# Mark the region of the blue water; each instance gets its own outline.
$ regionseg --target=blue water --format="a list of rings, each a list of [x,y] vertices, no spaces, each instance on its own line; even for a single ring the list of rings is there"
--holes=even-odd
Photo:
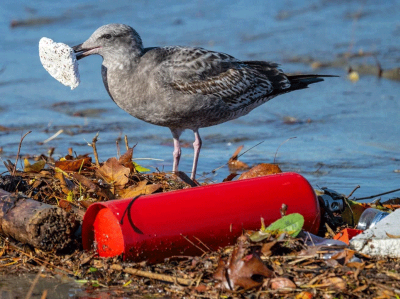
[[[245,145],[245,150],[264,140],[240,159],[250,165],[262,162],[273,162],[276,149],[286,139],[296,136],[280,148],[276,159],[284,171],[295,171],[301,173],[316,187],[327,186],[347,195],[356,185],[362,185],[355,195],[366,196],[400,187],[400,156],[399,151],[400,129],[400,82],[363,75],[358,82],[352,83],[346,77],[346,69],[331,68],[314,71],[308,65],[286,62],[294,56],[310,56],[323,60],[332,60],[338,53],[365,51],[376,52],[377,58],[384,69],[400,67],[400,1],[307,1],[303,0],[269,1],[74,1],[17,1],[0,2],[0,49],[1,55],[0,72],[0,125],[13,130],[0,132],[1,159],[14,161],[21,135],[30,130],[34,131],[25,138],[21,151],[23,155],[38,155],[45,152],[51,147],[55,147],[55,158],[66,154],[70,146],[80,155],[92,151],[87,145],[99,131],[98,151],[101,161],[117,154],[115,140],[120,136],[128,135],[131,144],[137,143],[134,158],[156,158],[164,161],[137,161],[145,167],[169,171],[172,167],[172,142],[169,130],[141,122],[120,109],[109,99],[102,82],[100,73],[101,57],[90,57],[80,61],[81,85],[73,91],[54,80],[41,66],[38,56],[38,41],[43,36],[72,45],[82,43],[98,26],[115,22],[129,24],[139,32],[146,46],[183,45],[198,46],[228,53],[242,60],[266,60],[278,62],[286,72],[320,73],[340,76],[312,86],[308,89],[279,96],[246,116],[234,121],[199,131],[204,141],[197,174],[204,180],[220,181],[229,174],[226,167],[211,175],[211,170],[225,164],[238,145]],[[185,132],[182,137],[184,145],[180,170],[191,171],[193,133]],[[52,17],[54,22],[49,24],[10,28],[10,21]],[[61,129],[65,131],[49,143],[39,144]],[[374,58],[362,58],[361,63],[375,64]],[[298,119],[294,124],[284,123],[287,116]],[[88,110],[93,109],[91,114],[77,117]],[[350,17],[357,13],[362,16],[358,19]],[[1,164],[0,171],[6,170]]]

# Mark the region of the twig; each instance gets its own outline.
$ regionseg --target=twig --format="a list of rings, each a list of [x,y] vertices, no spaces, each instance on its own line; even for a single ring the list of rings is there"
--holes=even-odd
[[[48,293],[47,289],[45,289],[42,294],[41,299],[46,299],[47,297],[47,293]]]
[[[357,185],[353,190],[347,197],[348,198],[353,195],[353,194],[356,190],[360,188],[360,185]]]
[[[63,129],[60,130],[52,136],[47,139],[43,141],[43,145],[44,144],[54,139],[62,133],[63,133]]]
[[[204,253],[208,253],[205,251],[200,247],[195,244],[187,238],[187,237],[182,234],[180,234],[184,239],[197,248]]]
[[[126,136],[125,134],[124,139],[126,147],[127,152],[129,150],[129,146],[127,134]]]
[[[119,138],[117,139],[116,140],[117,154],[117,159],[121,158],[120,157],[120,149],[119,142],[120,138]]]
[[[237,159],[243,155],[257,146],[263,143],[264,142],[266,141],[264,140],[263,140],[242,153],[243,154],[238,155],[237,158]],[[228,162],[214,169],[210,172],[205,174],[205,175],[201,176],[203,177],[208,174],[211,173],[215,173],[216,171],[229,164],[229,159]]]
[[[358,198],[353,199],[357,201],[367,199],[372,199],[372,198],[388,194],[393,193],[399,191],[400,191],[400,187],[399,189],[397,189],[386,192],[374,195],[366,197]]]
[[[193,236],[197,241],[205,247],[208,251],[212,252],[212,250],[198,238],[195,236]]]
[[[293,265],[301,262],[307,260],[311,259],[315,259],[316,258],[315,254],[314,256],[309,256],[299,257],[299,259],[286,263],[289,265]]]
[[[25,298],[26,299],[30,299],[32,295],[34,289],[40,277],[40,274],[44,271],[45,267],[43,264],[40,269],[31,285],[31,286]]]
[[[306,258],[309,259],[314,258],[318,258],[318,255],[316,254],[312,255],[298,256],[295,255],[287,256],[272,256],[268,257],[262,256],[261,259],[264,260],[270,260],[281,259],[285,260],[296,259],[302,259]]]
[[[287,139],[280,144],[277,149],[275,154],[273,163],[275,164],[276,157],[279,150],[281,146],[290,140],[293,139],[298,138],[296,137],[291,137]]]
[[[15,176],[16,169],[18,160],[19,159],[20,151],[22,144],[23,140],[26,136],[32,132],[33,131],[29,131],[23,135],[20,141],[19,145],[16,159],[13,170],[12,175],[13,176]]]
[[[190,285],[196,282],[190,279],[187,279],[175,277],[168,275],[149,272],[136,269],[132,268],[123,268],[121,265],[117,264],[113,264],[112,266],[111,264],[111,269],[134,275],[145,277],[152,279],[168,282],[173,283],[177,282],[182,285]]]
[[[92,147],[93,149],[96,165],[98,167],[100,167],[98,156],[96,145],[96,143],[98,139],[99,134],[98,132],[92,140],[92,144],[88,143],[88,145]]]

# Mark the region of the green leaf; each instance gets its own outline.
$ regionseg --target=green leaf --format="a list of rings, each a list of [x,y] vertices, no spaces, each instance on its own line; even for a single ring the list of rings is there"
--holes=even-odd
[[[271,233],[267,233],[260,230],[261,231],[257,231],[251,234],[249,237],[252,242],[258,242],[262,241],[267,238],[271,236]]]
[[[136,163],[137,162],[132,161],[132,162],[134,165],[136,170],[141,173],[145,172],[149,172],[150,170],[150,169],[143,167]]]
[[[98,270],[98,269],[94,267],[91,267],[90,266],[89,271],[93,273],[93,272],[97,272]]]
[[[304,218],[301,214],[295,213],[294,213],[283,217],[274,222],[264,230],[264,233],[277,234],[286,233],[291,236],[296,237],[298,235],[302,228],[304,224]]]

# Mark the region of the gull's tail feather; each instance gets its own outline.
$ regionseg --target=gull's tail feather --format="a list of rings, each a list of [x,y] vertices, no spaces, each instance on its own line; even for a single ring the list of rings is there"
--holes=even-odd
[[[337,77],[339,76],[331,75],[320,75],[311,74],[307,75],[286,75],[289,80],[291,84],[291,88],[289,88],[293,90],[296,89],[300,89],[307,88],[309,84],[311,84],[324,81],[323,77]]]

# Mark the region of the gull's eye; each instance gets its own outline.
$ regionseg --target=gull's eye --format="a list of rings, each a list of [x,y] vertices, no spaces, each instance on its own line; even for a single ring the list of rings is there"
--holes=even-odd
[[[103,37],[101,38],[107,39],[111,39],[112,38],[111,34],[105,34],[101,36]]]

